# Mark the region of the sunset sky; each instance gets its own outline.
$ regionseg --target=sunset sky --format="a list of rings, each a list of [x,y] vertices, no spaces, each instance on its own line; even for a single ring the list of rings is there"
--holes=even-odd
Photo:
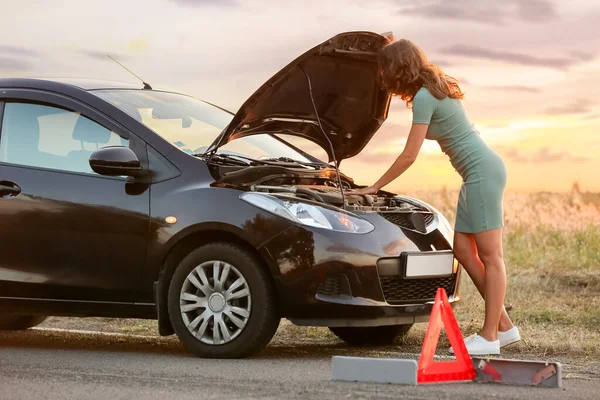
[[[592,0],[553,1],[549,0],[378,0],[367,1],[349,0],[292,1],[274,0],[113,0],[97,1],[65,0],[61,2],[26,0],[12,1],[4,0],[0,17],[0,76],[81,77],[127,81],[136,81],[104,55],[108,52],[155,86],[184,92],[235,111],[253,91],[296,56],[339,32],[361,30],[378,32],[391,31],[416,43],[449,74],[458,78],[466,94],[465,107],[486,141],[502,155],[508,167],[508,189],[516,191],[567,191],[576,180],[583,190],[600,192],[600,3]],[[411,113],[399,100],[394,99],[388,120],[361,154],[342,163],[342,170],[361,184],[373,184],[401,151],[410,127]],[[412,168],[387,189],[458,188],[460,179],[436,143],[428,141]]]

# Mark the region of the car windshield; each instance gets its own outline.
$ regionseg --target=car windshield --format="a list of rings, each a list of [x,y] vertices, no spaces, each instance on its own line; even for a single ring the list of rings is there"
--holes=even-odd
[[[121,90],[95,90],[94,94],[111,103],[148,127],[180,150],[189,154],[204,153],[233,118],[232,114],[217,107],[189,96],[167,92],[123,89]],[[268,134],[260,134],[237,139],[219,148],[218,154],[235,154],[255,159],[279,158],[283,157],[305,162],[313,162],[288,145]]]

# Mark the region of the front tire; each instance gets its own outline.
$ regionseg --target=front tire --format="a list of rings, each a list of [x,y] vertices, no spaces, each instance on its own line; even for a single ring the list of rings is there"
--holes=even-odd
[[[392,345],[398,338],[407,334],[413,324],[408,324],[404,325],[383,326],[369,327],[329,327],[330,331],[343,341],[352,346],[375,346]]]
[[[197,356],[207,358],[242,358],[259,352],[269,343],[276,331],[280,321],[277,305],[277,298],[270,275],[256,257],[244,248],[230,243],[215,243],[202,246],[193,251],[181,261],[170,282],[168,294],[168,306],[170,318],[175,332],[186,348]]]
[[[14,331],[25,330],[36,326],[40,324],[46,320],[47,316],[27,315],[0,315],[0,330],[5,331]]]

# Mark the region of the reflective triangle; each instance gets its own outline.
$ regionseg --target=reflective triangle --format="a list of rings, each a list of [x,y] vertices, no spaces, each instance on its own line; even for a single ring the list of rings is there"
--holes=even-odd
[[[452,381],[474,380],[476,373],[459,327],[448,299],[445,289],[438,288],[419,361],[418,364],[417,379],[417,383]],[[446,361],[434,362],[433,358],[436,350],[442,325],[442,323],[445,328],[448,337],[455,354],[456,360],[452,361]]]

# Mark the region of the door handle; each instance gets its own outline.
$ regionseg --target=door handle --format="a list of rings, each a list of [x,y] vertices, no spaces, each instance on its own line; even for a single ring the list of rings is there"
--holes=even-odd
[[[12,182],[6,181],[0,181],[0,198],[9,198],[14,197],[20,194],[21,192],[21,188],[16,184]]]

